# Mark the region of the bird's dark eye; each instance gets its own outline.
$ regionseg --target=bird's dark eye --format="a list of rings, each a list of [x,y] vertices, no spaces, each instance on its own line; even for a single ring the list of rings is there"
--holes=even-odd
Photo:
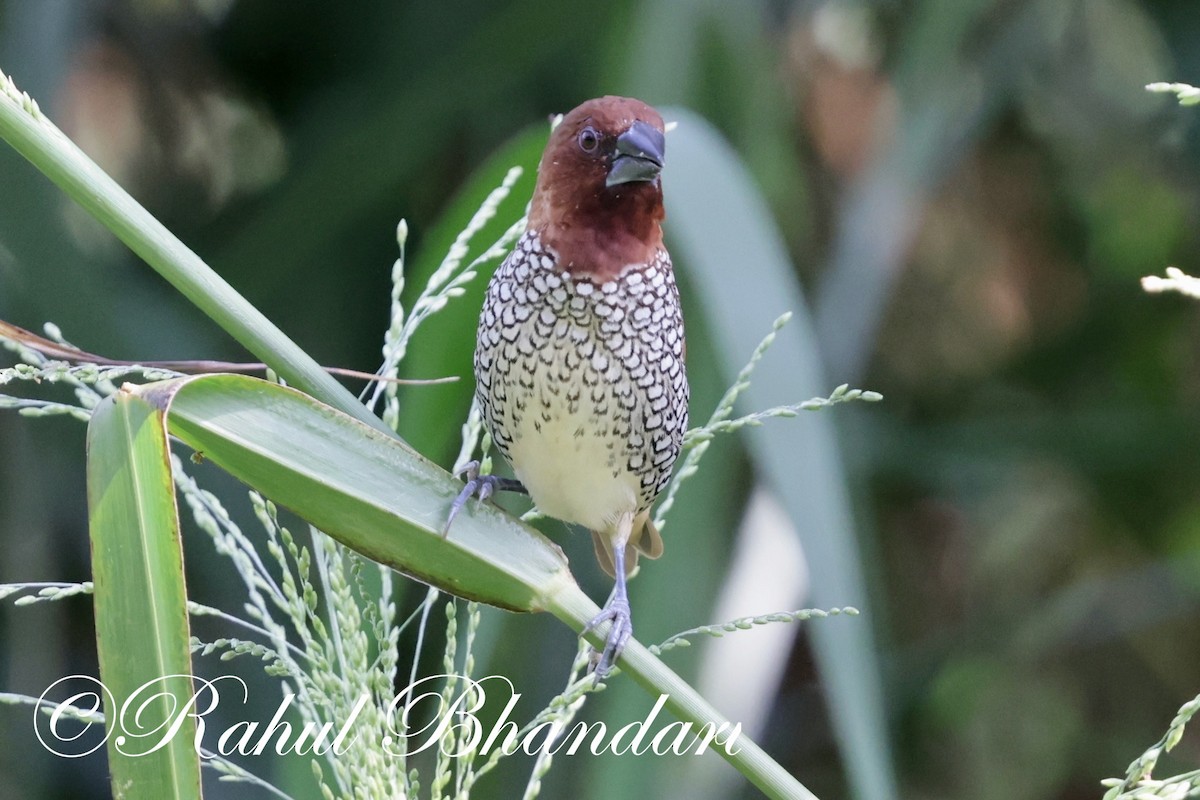
[[[597,131],[590,127],[585,127],[578,135],[578,144],[581,150],[586,153],[591,154],[596,152],[600,143],[600,136]]]

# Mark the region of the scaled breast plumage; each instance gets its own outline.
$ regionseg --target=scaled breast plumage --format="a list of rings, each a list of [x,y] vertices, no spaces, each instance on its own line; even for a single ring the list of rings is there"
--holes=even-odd
[[[491,435],[545,513],[598,530],[603,527],[594,516],[621,502],[624,492],[638,511],[648,508],[667,482],[687,425],[688,388],[683,365],[683,329],[679,300],[667,251],[660,248],[651,263],[630,266],[612,279],[599,283],[557,269],[554,254],[542,246],[536,232],[528,231],[492,278],[481,315],[475,361],[478,397]]]

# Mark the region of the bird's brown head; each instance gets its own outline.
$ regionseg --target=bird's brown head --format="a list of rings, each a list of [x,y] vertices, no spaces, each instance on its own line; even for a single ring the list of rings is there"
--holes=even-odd
[[[660,223],[664,216],[660,175],[664,154],[664,128],[662,118],[653,108],[636,99],[608,96],[587,101],[565,115],[552,133],[540,163],[538,178],[530,211],[529,228],[537,232],[543,244],[557,252],[559,267],[575,276],[604,281],[618,276],[628,265],[652,263],[663,241]]]

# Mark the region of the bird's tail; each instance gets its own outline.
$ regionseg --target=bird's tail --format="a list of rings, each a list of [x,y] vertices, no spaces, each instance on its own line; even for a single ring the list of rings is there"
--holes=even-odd
[[[640,554],[652,559],[657,559],[662,555],[664,548],[662,539],[650,516],[650,510],[646,509],[634,518],[631,536],[625,551],[625,566],[627,575],[632,575]],[[615,577],[613,535],[611,531],[592,531],[593,539],[597,559],[602,569],[610,576]]]

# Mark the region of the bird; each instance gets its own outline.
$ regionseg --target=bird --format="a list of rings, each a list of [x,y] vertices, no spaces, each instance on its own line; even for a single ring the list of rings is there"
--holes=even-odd
[[[552,131],[540,161],[525,230],[489,281],[479,321],[474,362],[476,397],[484,425],[517,478],[478,474],[478,461],[466,466],[467,482],[450,511],[451,521],[472,495],[484,501],[496,491],[525,491],[543,514],[590,529],[599,566],[614,579],[613,590],[601,612],[584,627],[584,633],[611,622],[602,651],[593,653],[592,666],[597,682],[610,672],[634,632],[626,582],[641,555],[656,559],[663,553],[663,541],[649,514],[653,503],[668,483],[687,428],[689,389],[684,360],[686,347],[680,298],[661,225],[665,216],[661,176],[666,149],[662,116],[641,100],[607,95],[586,101],[563,116]]]

